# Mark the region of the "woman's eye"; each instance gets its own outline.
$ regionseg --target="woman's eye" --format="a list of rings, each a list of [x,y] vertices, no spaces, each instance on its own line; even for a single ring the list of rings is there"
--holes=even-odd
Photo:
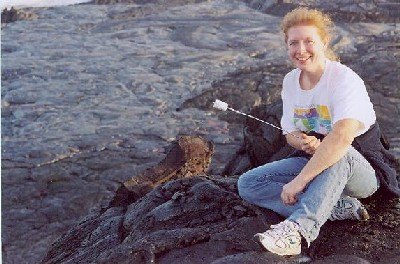
[[[310,44],[314,44],[314,41],[312,40],[308,40],[307,43]]]

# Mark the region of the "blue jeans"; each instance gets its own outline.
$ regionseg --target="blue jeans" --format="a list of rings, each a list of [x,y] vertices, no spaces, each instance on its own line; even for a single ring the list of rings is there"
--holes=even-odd
[[[333,208],[342,195],[351,196],[357,198],[365,198],[373,194],[379,188],[379,183],[376,177],[374,170],[365,158],[356,150],[351,146],[346,155],[335,164],[325,170],[312,180],[298,197],[298,202],[293,205],[284,205],[280,196],[282,191],[282,187],[296,177],[309,160],[304,157],[294,157],[273,162],[253,169],[241,175],[238,181],[238,187],[239,195],[245,200],[252,204],[265,208],[270,209],[292,221],[297,223],[300,227],[300,232],[309,244],[317,238],[321,227],[328,219]]]

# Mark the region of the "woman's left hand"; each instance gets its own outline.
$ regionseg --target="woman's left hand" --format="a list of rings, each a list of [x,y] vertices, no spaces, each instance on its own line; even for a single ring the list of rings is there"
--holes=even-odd
[[[305,186],[304,184],[303,184],[295,178],[290,182],[284,185],[283,188],[281,195],[281,198],[284,204],[288,205],[292,205],[296,203],[298,200],[298,194],[300,193],[304,190]]]

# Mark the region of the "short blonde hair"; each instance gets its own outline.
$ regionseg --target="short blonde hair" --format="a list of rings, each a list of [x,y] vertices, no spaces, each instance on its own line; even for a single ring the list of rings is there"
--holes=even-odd
[[[333,34],[334,24],[329,16],[318,10],[314,9],[309,9],[304,7],[300,7],[291,11],[285,15],[282,21],[281,25],[281,29],[284,34],[285,42],[287,44],[288,35],[288,31],[291,27],[301,25],[308,25],[316,27],[321,38],[327,46],[325,54],[326,57],[331,60],[338,61],[339,59],[338,57],[332,49],[329,44]]]

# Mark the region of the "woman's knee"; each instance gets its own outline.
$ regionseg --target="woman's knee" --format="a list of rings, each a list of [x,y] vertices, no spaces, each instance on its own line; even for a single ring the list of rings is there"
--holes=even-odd
[[[240,176],[238,180],[237,185],[239,196],[246,200],[248,200],[245,198],[248,198],[252,192],[252,188],[254,185],[254,175],[253,175],[248,172],[246,172]]]
[[[348,183],[345,187],[343,194],[345,195],[363,199],[363,198],[367,198],[373,194],[377,191],[379,187],[379,181],[374,179],[370,180],[364,179],[364,181],[360,184],[350,182],[350,184]]]

